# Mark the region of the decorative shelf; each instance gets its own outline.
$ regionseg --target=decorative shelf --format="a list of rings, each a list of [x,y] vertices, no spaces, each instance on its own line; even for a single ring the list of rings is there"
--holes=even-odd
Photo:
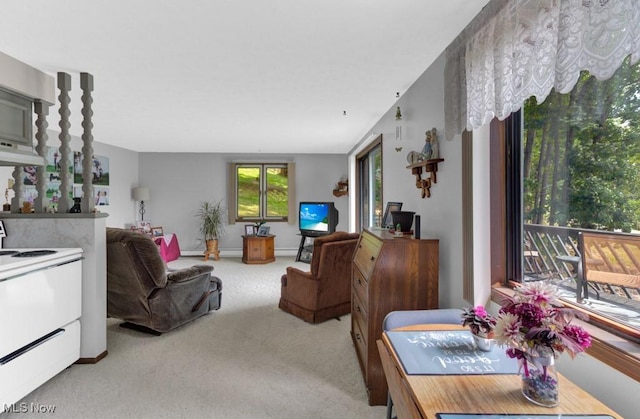
[[[341,197],[342,196],[348,195],[348,191],[344,190],[340,190],[334,189],[333,191],[333,195],[337,197]]]
[[[333,191],[333,195],[337,197],[348,195],[348,181],[345,179],[341,179],[337,184]]]
[[[442,162],[445,160],[440,158],[438,159],[431,159],[417,162],[406,167],[411,170],[412,174],[416,176],[416,187],[421,190],[421,198],[431,197],[430,190],[432,183],[437,183],[437,179],[438,163]],[[428,177],[424,179],[422,178],[423,173],[429,173]]]

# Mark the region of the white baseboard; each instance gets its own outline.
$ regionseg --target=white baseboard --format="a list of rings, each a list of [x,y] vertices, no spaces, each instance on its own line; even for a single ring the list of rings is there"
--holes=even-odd
[[[220,249],[220,257],[242,257],[242,249]],[[296,248],[294,249],[275,249],[274,253],[276,257],[281,256],[296,256],[298,249]],[[181,250],[181,256],[204,256],[204,250]]]

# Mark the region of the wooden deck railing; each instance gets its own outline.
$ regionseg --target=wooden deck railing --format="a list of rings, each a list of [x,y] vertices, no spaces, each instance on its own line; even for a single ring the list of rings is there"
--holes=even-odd
[[[563,280],[571,278],[575,281],[577,302],[582,302],[583,296],[587,297],[590,288],[598,299],[602,292],[640,302],[640,236],[630,234],[528,224],[524,224],[524,256],[523,261],[525,277],[534,280],[550,279]]]
[[[523,262],[525,275],[531,276],[535,279],[567,279],[576,274],[574,266],[567,262],[563,262],[559,257],[579,257],[580,253],[578,249],[578,233],[582,230],[572,228],[548,226],[532,224],[524,224],[524,258]]]

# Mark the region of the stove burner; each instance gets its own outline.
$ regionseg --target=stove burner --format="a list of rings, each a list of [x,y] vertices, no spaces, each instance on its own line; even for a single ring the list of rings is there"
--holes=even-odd
[[[12,257],[34,257],[48,255],[56,253],[56,251],[54,250],[32,250],[34,251],[29,251],[19,252],[15,254],[12,255]]]
[[[18,253],[18,251],[12,250],[0,250],[0,256],[12,255]]]

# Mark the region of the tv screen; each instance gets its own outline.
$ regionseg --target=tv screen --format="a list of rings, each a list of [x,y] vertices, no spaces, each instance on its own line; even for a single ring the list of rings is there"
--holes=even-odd
[[[314,234],[319,235],[331,233],[335,231],[338,221],[338,211],[336,210],[333,202],[301,202],[299,205],[299,228],[302,234]]]

